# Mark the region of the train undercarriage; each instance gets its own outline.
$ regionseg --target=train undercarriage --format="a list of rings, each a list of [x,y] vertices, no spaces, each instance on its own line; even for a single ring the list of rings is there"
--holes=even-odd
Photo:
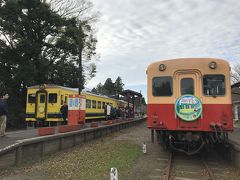
[[[165,148],[169,148],[177,151],[186,153],[188,155],[192,155],[197,153],[201,151],[202,148],[206,146],[211,145],[218,143],[221,143],[225,145],[228,145],[228,133],[226,132],[204,132],[184,131],[168,131],[156,130],[157,138],[158,142]]]

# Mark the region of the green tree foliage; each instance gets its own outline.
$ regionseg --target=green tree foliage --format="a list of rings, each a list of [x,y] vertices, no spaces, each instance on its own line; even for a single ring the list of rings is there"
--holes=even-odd
[[[113,83],[111,78],[107,78],[103,86],[104,92],[104,94],[109,95],[114,95],[115,93],[114,83]]]
[[[97,92],[96,88],[93,88],[91,91],[92,93],[97,94]]]
[[[100,83],[95,87],[97,88],[93,88],[92,92],[93,91],[99,94],[103,94],[108,96],[117,95],[122,91],[123,91],[124,85],[123,81],[122,83],[122,79],[121,77],[117,77],[117,78],[113,84],[113,82],[111,78],[107,78],[104,84],[103,85]]]
[[[65,33],[61,38],[59,45],[62,47],[66,47],[69,51],[72,50],[72,54],[71,59],[75,59],[78,66],[79,71],[78,77],[82,80],[80,80],[78,85],[80,92],[84,88],[84,84],[96,75],[96,65],[90,62],[94,57],[96,60],[99,58],[96,54],[96,46],[97,40],[94,34],[94,29],[92,24],[96,22],[99,16],[98,12],[92,12],[93,4],[86,0],[80,0],[76,1],[72,0],[50,0],[52,11],[56,12],[62,16],[70,19],[70,20]]]
[[[118,94],[123,91],[124,83],[123,85],[121,77],[118,76],[114,84],[114,89],[116,93],[117,94]]]
[[[15,123],[21,119],[23,120],[25,110],[26,88],[28,86],[45,83],[53,83],[73,87],[83,87],[84,82],[94,76],[96,72],[96,65],[91,63],[82,64],[83,57],[88,63],[95,54],[95,49],[97,41],[93,34],[93,30],[88,19],[80,20],[79,15],[65,9],[65,15],[54,9],[52,4],[48,4],[46,0],[0,0],[0,85],[1,91],[5,91],[10,94],[9,105],[11,120]],[[89,8],[85,8],[83,3],[81,12],[85,12]],[[83,74],[79,69],[84,70]],[[79,80],[80,74],[82,78]],[[81,84],[78,84],[81,79]]]
[[[100,83],[99,83],[96,88],[97,93],[101,94],[105,94],[104,93],[103,85]]]
[[[94,88],[93,87],[92,92],[99,94],[101,94],[109,96],[114,95],[115,93],[114,83],[113,83],[111,78],[107,78],[104,84],[100,83]]]
[[[49,73],[49,78],[51,83],[56,84],[63,86],[70,87],[78,87],[78,78],[79,72],[76,66],[71,62],[66,61],[62,60],[58,60],[52,67],[52,69]]]
[[[55,47],[56,41],[51,43],[51,36],[55,36],[59,33],[64,22],[58,14],[51,12],[48,5],[37,0],[8,0],[4,1],[1,1],[0,8],[0,25],[1,41],[0,45],[1,53],[1,63],[0,70],[1,82],[6,90],[11,96],[9,104],[10,110],[10,116],[14,116],[9,118],[17,121],[18,118],[16,114],[24,115],[24,110],[26,94],[26,86],[35,84],[36,83],[47,83],[48,71],[51,64],[50,58],[47,57],[55,54],[53,53],[48,54],[48,52],[56,52]]]

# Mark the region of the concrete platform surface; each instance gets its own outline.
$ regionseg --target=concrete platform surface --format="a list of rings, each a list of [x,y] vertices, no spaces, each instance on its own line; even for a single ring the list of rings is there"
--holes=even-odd
[[[4,148],[13,144],[17,142],[17,140],[21,140],[35,137],[38,137],[38,129],[33,128],[35,129],[20,130],[16,131],[6,132],[6,136],[2,137],[0,137],[0,149]]]
[[[6,136],[2,137],[0,137],[0,150],[7,147],[12,145],[16,143],[17,143],[18,140],[22,140],[37,137],[39,137],[38,133],[38,129],[33,127],[29,127],[28,129],[24,130],[20,130],[8,132],[6,132]],[[86,129],[91,128],[91,123],[86,123],[84,128],[80,128],[82,129]],[[59,127],[55,126],[55,134],[59,133],[58,132],[58,128]],[[98,125],[100,127],[105,125],[101,122],[99,122]]]

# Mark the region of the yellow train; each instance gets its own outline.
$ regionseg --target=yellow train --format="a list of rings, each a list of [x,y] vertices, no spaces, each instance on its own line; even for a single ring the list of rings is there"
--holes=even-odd
[[[25,120],[27,123],[27,125],[36,125],[37,122],[41,122],[47,125],[53,125],[57,123],[63,121],[60,109],[64,102],[68,102],[68,95],[73,94],[78,94],[78,88],[71,88],[50,84],[46,85],[39,85],[28,87],[27,94],[26,109],[26,113]],[[94,94],[87,92],[82,92],[82,95],[86,95],[86,122],[96,119],[104,119],[105,115],[104,110],[105,104],[108,104],[115,108],[117,108],[123,103],[118,100],[104,96]]]

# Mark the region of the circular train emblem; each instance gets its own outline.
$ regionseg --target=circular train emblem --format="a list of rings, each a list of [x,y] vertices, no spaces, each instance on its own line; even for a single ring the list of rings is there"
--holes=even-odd
[[[193,95],[183,95],[176,100],[175,105],[175,111],[179,118],[180,118],[185,121],[193,121],[197,119],[201,116],[202,112],[202,103],[200,99]]]

